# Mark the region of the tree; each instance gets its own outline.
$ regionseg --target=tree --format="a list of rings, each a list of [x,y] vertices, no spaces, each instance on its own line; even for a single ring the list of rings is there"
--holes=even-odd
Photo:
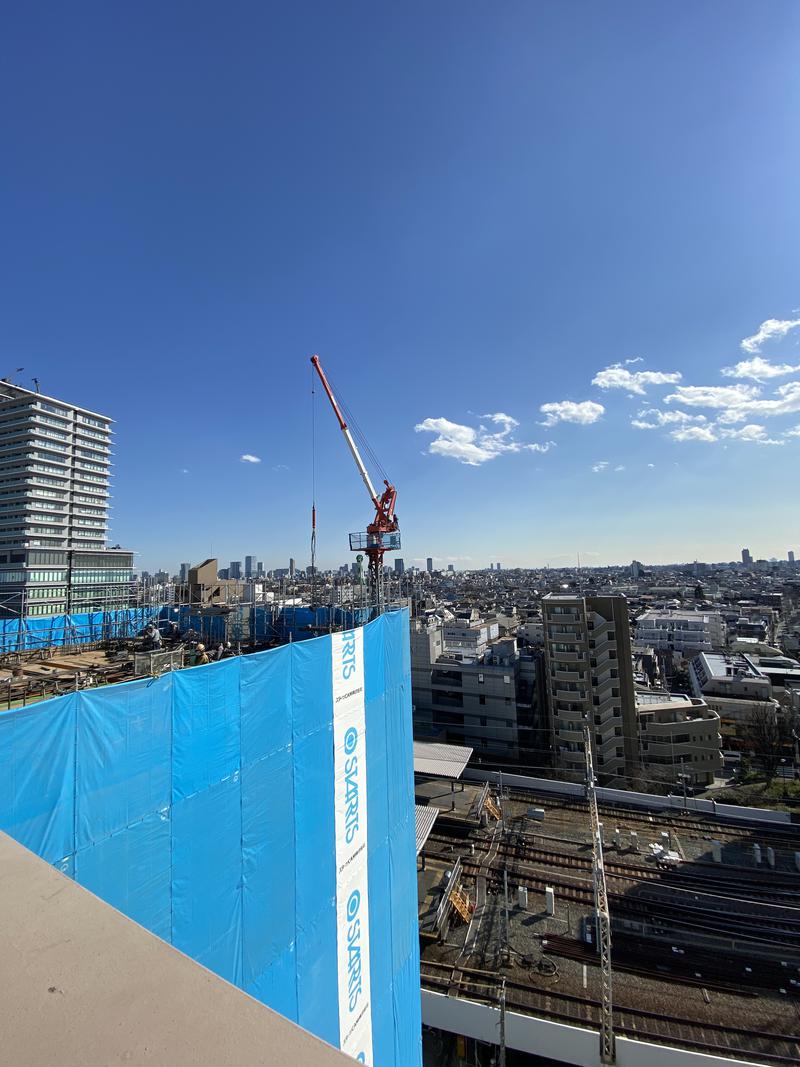
[[[774,708],[765,705],[754,708],[749,718],[747,734],[754,753],[758,758],[763,768],[768,783],[773,779],[782,757],[782,750],[790,738],[790,731],[783,715]]]

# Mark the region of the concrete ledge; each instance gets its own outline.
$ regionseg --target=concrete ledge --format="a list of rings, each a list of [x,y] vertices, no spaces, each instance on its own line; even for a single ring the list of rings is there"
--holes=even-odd
[[[353,1061],[215,975],[130,920],[0,832],[0,1020],[1,1062],[21,1067],[101,1067],[114,1063],[215,1066],[230,1063],[249,1065],[301,1064],[316,1067],[341,1067]]]

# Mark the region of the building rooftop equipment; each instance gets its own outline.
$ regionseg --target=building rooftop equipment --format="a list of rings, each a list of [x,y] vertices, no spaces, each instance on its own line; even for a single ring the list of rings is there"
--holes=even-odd
[[[427,775],[456,779],[460,778],[473,753],[473,749],[469,747],[440,743],[433,743],[414,741],[414,774]]]

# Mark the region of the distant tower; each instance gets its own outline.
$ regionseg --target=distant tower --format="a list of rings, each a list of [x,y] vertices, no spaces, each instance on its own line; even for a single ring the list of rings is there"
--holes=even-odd
[[[791,566],[794,566],[795,562],[795,554],[793,550],[788,550],[788,556],[787,554],[788,561]]]
[[[181,584],[186,584],[188,580],[189,563],[180,563],[180,580]]]
[[[749,548],[743,548],[741,555],[743,565],[749,566],[752,565],[753,561]]]
[[[426,569],[429,574],[433,572],[433,558],[429,556],[426,560]]]
[[[450,563],[447,567],[447,571],[451,573],[454,572],[454,564]]]
[[[501,566],[500,562],[496,562],[495,567],[496,571],[500,571],[501,570]]]
[[[394,570],[396,575],[402,575],[405,569],[404,564],[404,559],[397,557],[394,561]]]
[[[290,557],[289,562],[289,577],[294,579],[295,573],[295,559]]]
[[[240,580],[242,576],[241,570],[242,566],[241,561],[231,561],[228,570],[230,579]]]
[[[245,555],[245,578],[250,578],[254,577],[254,567],[255,557],[252,555]]]

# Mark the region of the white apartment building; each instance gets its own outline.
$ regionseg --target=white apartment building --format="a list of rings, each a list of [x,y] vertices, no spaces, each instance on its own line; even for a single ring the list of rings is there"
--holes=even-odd
[[[761,672],[748,656],[740,654],[712,653],[704,652],[693,658],[688,666],[693,695],[704,699],[710,708],[720,716],[722,733],[727,736],[744,735],[754,711],[765,709],[777,715],[780,706],[773,696],[771,679]]]
[[[639,747],[641,765],[644,775],[654,780],[678,784],[679,775],[685,775],[692,786],[701,787],[712,785],[716,776],[722,773],[723,759],[721,748],[720,716],[701,698],[650,690],[636,692]]]
[[[677,653],[685,657],[700,652],[711,652],[725,647],[726,635],[724,620],[719,612],[708,612],[673,610],[650,610],[641,615],[636,621],[635,641],[649,645],[660,651]]]

